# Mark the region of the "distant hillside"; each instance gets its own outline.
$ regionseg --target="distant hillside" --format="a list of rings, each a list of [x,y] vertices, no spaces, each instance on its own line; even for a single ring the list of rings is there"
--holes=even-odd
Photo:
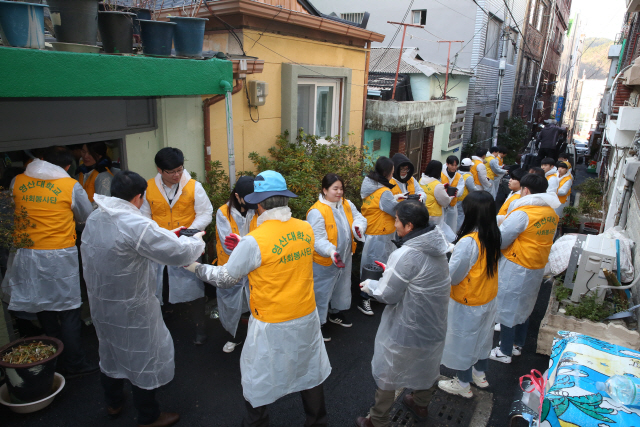
[[[609,69],[610,61],[607,57],[609,48],[613,44],[612,40],[604,38],[587,38],[584,43],[584,47],[585,49],[581,58],[581,64],[579,72],[579,77],[582,77],[585,70],[587,79],[603,79],[607,78]]]

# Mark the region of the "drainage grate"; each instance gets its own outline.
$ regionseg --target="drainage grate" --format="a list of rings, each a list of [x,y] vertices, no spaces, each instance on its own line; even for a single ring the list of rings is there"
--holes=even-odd
[[[428,419],[420,419],[402,403],[403,395],[411,391],[406,389],[396,400],[391,410],[390,415],[390,427],[419,427],[423,426],[436,427],[464,427],[469,426],[477,405],[477,401],[476,397],[469,399],[457,396],[450,395],[440,390],[435,392],[429,405],[429,415]]]

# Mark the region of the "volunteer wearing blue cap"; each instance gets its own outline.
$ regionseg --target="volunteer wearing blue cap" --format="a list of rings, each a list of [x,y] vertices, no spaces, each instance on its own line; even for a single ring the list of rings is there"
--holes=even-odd
[[[254,192],[244,197],[245,202],[258,205],[257,227],[240,240],[224,266],[213,266],[194,263],[186,268],[202,280],[221,288],[233,287],[244,275],[249,279],[251,313],[247,338],[242,351],[240,364],[243,390],[248,413],[243,422],[243,427],[254,427],[268,425],[267,405],[290,393],[300,392],[306,415],[305,426],[326,426],[327,420],[322,384],[331,372],[331,368],[320,330],[320,323],[314,295],[313,268],[314,234],[311,226],[306,222],[291,217],[288,199],[297,196],[288,190],[283,176],[275,171],[264,171],[254,179]]]

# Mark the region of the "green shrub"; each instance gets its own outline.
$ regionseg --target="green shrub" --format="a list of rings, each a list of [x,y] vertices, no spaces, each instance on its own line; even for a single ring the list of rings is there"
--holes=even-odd
[[[504,164],[514,164],[516,161],[516,156],[521,152],[524,147],[529,134],[529,130],[524,120],[515,116],[505,120],[503,130],[498,135],[498,146],[504,146],[507,150],[507,154],[504,160]]]

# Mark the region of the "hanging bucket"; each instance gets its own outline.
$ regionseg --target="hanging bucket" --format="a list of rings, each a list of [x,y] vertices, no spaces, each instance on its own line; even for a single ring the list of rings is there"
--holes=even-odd
[[[47,5],[28,3],[9,1],[0,1],[0,35],[5,43],[15,47],[41,49],[45,49],[44,30],[44,7],[48,7]]]
[[[91,45],[97,45],[98,19],[98,0],[47,0],[50,8],[50,13],[56,39],[58,42]]]
[[[133,22],[135,17],[135,13],[115,11],[100,11],[98,15],[98,25],[103,46],[105,53],[118,53],[122,54],[133,53]]]
[[[174,35],[174,31],[177,24],[172,22],[145,20],[138,20],[141,27],[141,38],[144,55],[171,56],[172,43]]]
[[[170,16],[169,20],[176,23],[174,39],[175,48],[176,52],[176,56],[192,57],[201,58],[202,54],[204,37],[205,25],[207,18],[183,17]]]

